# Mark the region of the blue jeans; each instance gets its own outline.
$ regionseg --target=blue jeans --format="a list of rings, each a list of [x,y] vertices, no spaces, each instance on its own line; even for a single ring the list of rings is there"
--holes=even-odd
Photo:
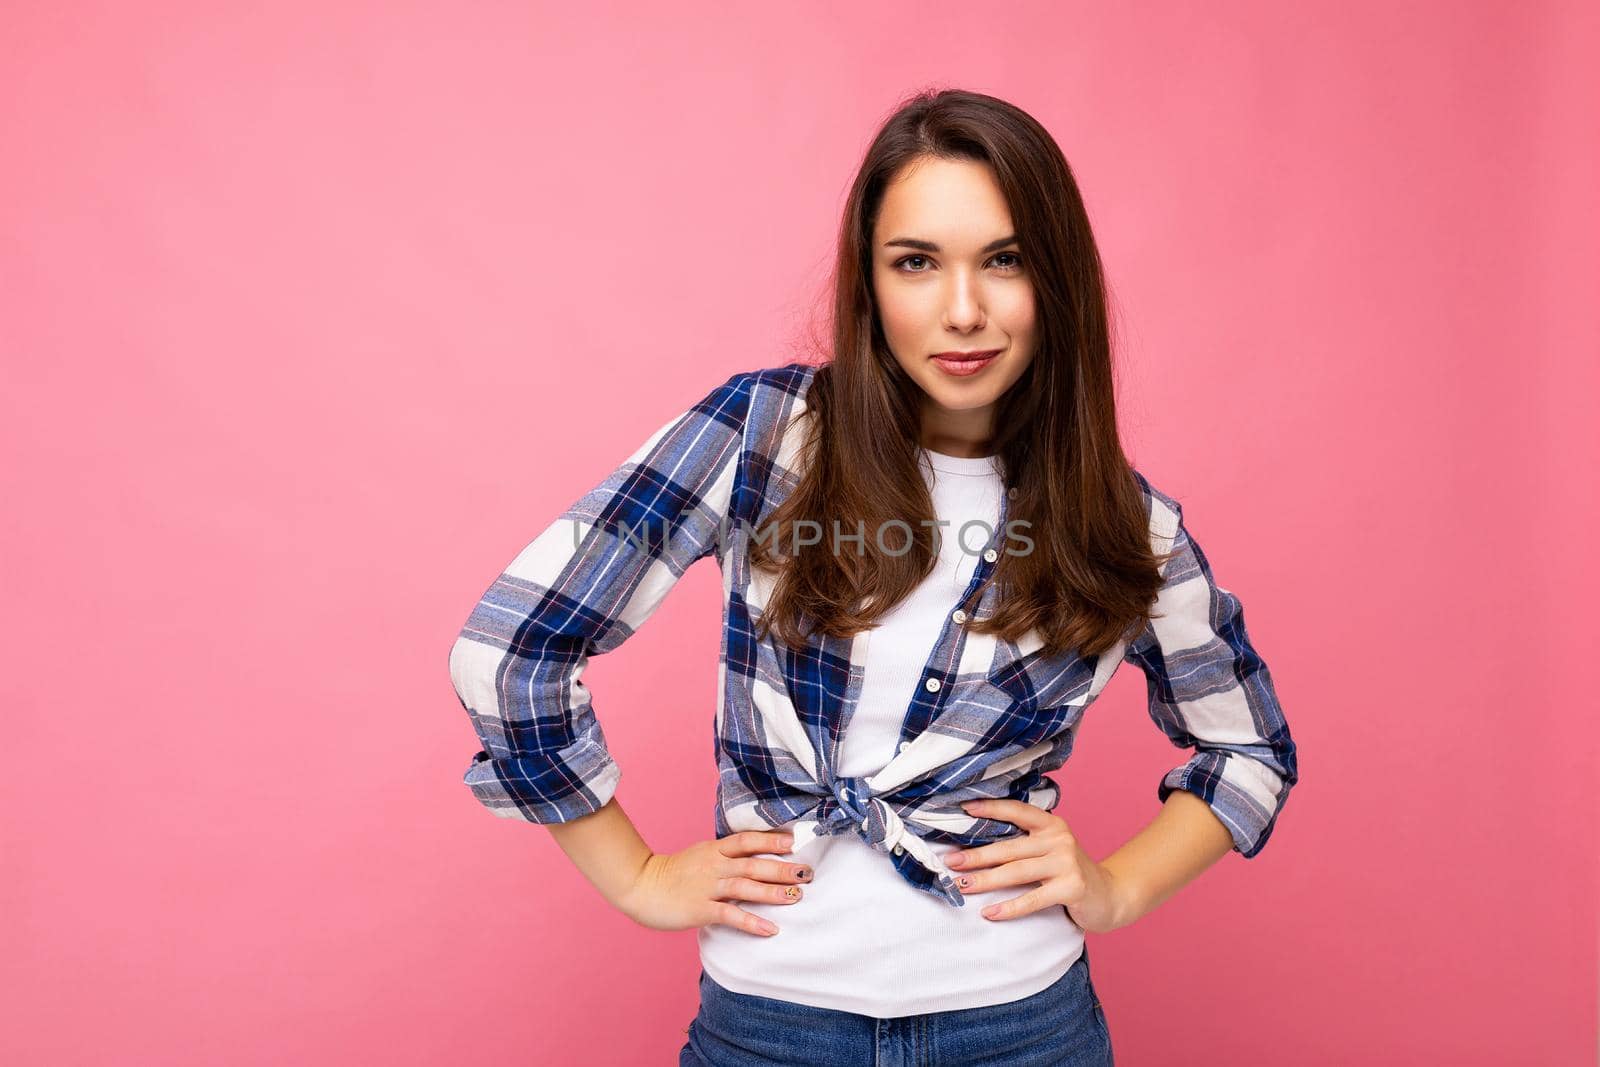
[[[745,1067],[814,1064],[843,1067],[1114,1067],[1106,1018],[1090,978],[1087,950],[1059,980],[1037,994],[1008,1003],[887,1019],[730,991],[700,972],[700,1009],[688,1028],[688,1040],[680,1052],[679,1067]]]

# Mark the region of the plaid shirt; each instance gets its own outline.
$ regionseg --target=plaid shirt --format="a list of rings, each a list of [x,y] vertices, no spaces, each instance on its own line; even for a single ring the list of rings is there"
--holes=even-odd
[[[736,374],[650,436],[631,456],[527,545],[482,596],[450,650],[451,681],[483,745],[463,777],[477,799],[498,815],[539,823],[564,822],[597,810],[614,795],[620,776],[581,678],[588,657],[616,649],[649,618],[690,565],[714,552],[722,570],[725,605],[716,712],[717,836],[792,825],[797,849],[815,835],[857,833],[914,886],[961,907],[966,899],[928,841],[971,847],[1024,832],[1009,821],[970,817],[959,805],[973,798],[1013,798],[1053,810],[1061,790],[1046,774],[1066,762],[1085,711],[1125,659],[1147,675],[1149,714],[1175,745],[1195,751],[1159,781],[1158,798],[1186,789],[1208,802],[1247,859],[1261,851],[1297,777],[1296,752],[1267,668],[1248,641],[1240,600],[1214,582],[1208,561],[1183,525],[1180,506],[1135,472],[1148,502],[1152,549],[1177,552],[1165,567],[1154,619],[1135,637],[1096,657],[1042,654],[1036,632],[1016,642],[967,631],[962,610],[1005,550],[1007,501],[964,595],[953,601],[905,712],[897,755],[871,777],[838,776],[838,749],[864,681],[863,638],[816,637],[801,651],[754,635],[773,580],[749,566],[749,537],[797,483],[795,464],[813,365],[798,363]],[[972,619],[988,618],[998,605],[993,585],[976,604]]]

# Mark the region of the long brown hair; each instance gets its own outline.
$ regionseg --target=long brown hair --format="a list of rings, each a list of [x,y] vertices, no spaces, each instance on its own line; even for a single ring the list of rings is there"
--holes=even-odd
[[[759,629],[799,648],[805,630],[847,637],[872,626],[931,572],[935,562],[932,499],[918,469],[922,392],[889,352],[873,296],[871,237],[886,188],[905,166],[923,157],[986,162],[991,166],[1012,213],[1024,268],[1029,271],[1036,302],[1037,342],[1029,367],[998,403],[994,442],[1009,484],[1016,489],[1006,526],[1024,519],[1031,552],[1003,552],[989,581],[1000,583],[999,609],[967,628],[1014,641],[1035,629],[1048,655],[1075,647],[1088,656],[1105,651],[1146,619],[1161,583],[1143,496],[1118,438],[1105,288],[1100,259],[1075,179],[1057,144],[1035,119],[1002,99],[966,91],[919,92],[889,117],[866,153],[844,209],[833,276],[832,360],[816,369],[806,400],[811,419],[800,447],[803,473],[791,494],[760,525],[773,539],[751,538],[751,565],[777,574]],[[804,520],[826,531],[869,531],[854,551],[832,551],[828,537],[810,550],[792,550],[794,525]],[[887,523],[910,524],[902,537],[885,533],[886,553],[872,534]]]

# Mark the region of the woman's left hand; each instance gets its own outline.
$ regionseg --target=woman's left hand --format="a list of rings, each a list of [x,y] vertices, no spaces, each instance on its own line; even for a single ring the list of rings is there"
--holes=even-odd
[[[1085,853],[1063,818],[1031,804],[1013,799],[979,799],[962,803],[963,809],[973,816],[1010,822],[1026,831],[1025,835],[955,852],[943,859],[957,874],[957,884],[964,893],[984,892],[1014,885],[1043,883],[1021,895],[983,908],[982,915],[995,921],[1016,918],[1056,904],[1066,906],[1069,918],[1086,932],[1104,933],[1123,925],[1121,917],[1125,912],[1120,888],[1108,870]]]

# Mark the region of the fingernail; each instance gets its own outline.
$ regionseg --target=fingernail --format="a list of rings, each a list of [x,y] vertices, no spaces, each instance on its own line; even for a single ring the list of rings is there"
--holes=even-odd
[[[947,857],[945,862],[948,866],[957,867],[961,866],[964,862],[965,858],[965,854],[955,853]]]
[[[971,884],[970,878],[964,876],[957,879],[958,885],[963,888],[969,888]]]
[[[797,877],[803,880],[809,880],[811,877],[811,873],[809,869],[805,868],[802,868],[797,871]]]

